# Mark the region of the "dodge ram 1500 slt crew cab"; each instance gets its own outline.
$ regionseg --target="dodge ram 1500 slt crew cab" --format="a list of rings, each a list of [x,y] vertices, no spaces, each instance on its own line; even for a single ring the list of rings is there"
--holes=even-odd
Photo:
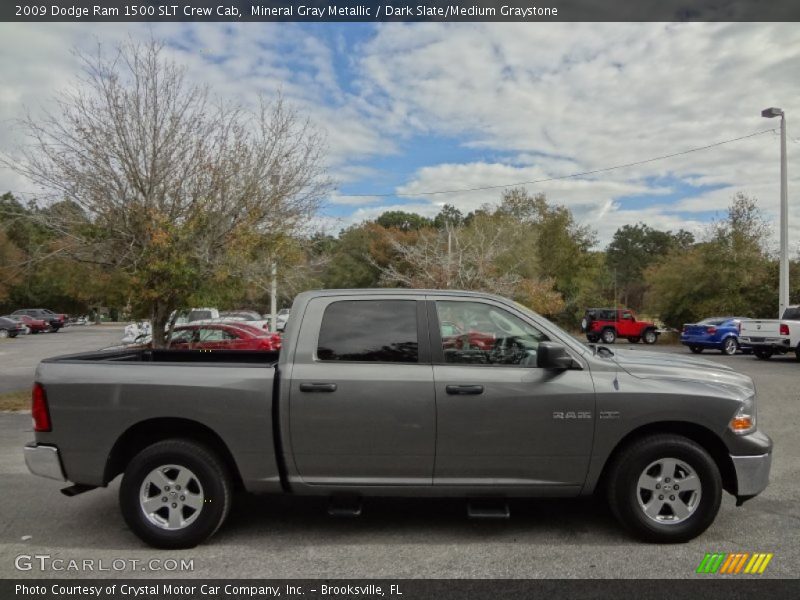
[[[293,304],[280,353],[141,349],[80,354],[44,360],[36,371],[32,405],[36,440],[24,447],[28,466],[32,473],[74,483],[63,491],[70,495],[106,485],[122,473],[119,497],[123,517],[133,532],[154,547],[189,547],[208,539],[225,521],[235,489],[263,493],[328,496],[335,501],[372,496],[459,496],[477,503],[518,496],[565,497],[603,493],[620,522],[641,539],[662,542],[685,541],[703,532],[717,516],[723,489],[742,502],[760,493],[768,483],[773,442],[756,428],[756,399],[752,379],[727,367],[690,357],[584,345],[545,319],[514,302],[482,293],[391,289],[315,291],[300,294]]]

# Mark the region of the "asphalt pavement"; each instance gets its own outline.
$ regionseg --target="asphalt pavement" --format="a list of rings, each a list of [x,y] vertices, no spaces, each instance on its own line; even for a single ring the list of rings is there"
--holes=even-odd
[[[207,543],[189,551],[159,551],[144,546],[126,527],[117,507],[118,479],[109,487],[68,499],[57,492],[64,485],[27,474],[20,447],[32,437],[29,414],[0,414],[0,572],[0,577],[48,578],[63,577],[387,578],[592,578],[596,577],[659,578],[720,577],[694,573],[706,552],[769,552],[775,555],[762,577],[797,577],[800,555],[800,365],[791,357],[762,362],[748,356],[726,357],[706,352],[702,358],[728,363],[754,378],[759,393],[758,426],[772,436],[776,444],[770,486],[758,497],[737,508],[732,497],[725,493],[719,516],[707,532],[689,543],[674,545],[646,545],[630,539],[615,522],[603,502],[591,499],[521,500],[511,502],[511,519],[504,521],[468,521],[463,500],[377,499],[365,501],[363,515],[357,519],[328,518],[324,500],[283,497],[239,497],[225,526]],[[123,570],[91,571],[16,570],[15,559],[19,556],[47,555],[54,559],[82,561],[103,559],[107,568],[115,558]],[[171,566],[170,559],[192,561],[192,571],[182,572],[149,569],[146,562],[153,558]],[[658,351],[688,353],[683,347],[655,346]]]
[[[88,325],[86,326],[69,326],[56,333],[43,333],[21,336],[11,339],[0,340],[0,393],[30,388],[36,367],[42,359],[55,356],[95,350],[113,345],[119,344],[124,332],[124,327],[119,325]]]

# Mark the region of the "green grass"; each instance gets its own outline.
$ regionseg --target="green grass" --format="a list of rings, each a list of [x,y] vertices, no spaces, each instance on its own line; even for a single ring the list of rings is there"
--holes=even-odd
[[[0,393],[0,411],[15,411],[30,410],[31,396],[30,391],[25,390],[10,392]]]

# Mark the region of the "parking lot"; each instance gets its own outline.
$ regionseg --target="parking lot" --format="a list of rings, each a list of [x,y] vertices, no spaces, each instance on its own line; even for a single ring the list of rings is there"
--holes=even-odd
[[[0,414],[0,469],[5,493],[0,496],[0,577],[129,576],[176,576],[175,572],[143,571],[141,565],[118,572],[16,571],[14,564],[17,555],[46,554],[58,559],[193,560],[193,577],[338,578],[458,578],[655,577],[662,578],[715,577],[694,572],[706,552],[769,552],[775,555],[763,577],[796,577],[800,558],[800,398],[800,366],[791,355],[766,362],[746,356],[727,357],[708,351],[700,357],[726,363],[754,378],[759,393],[758,426],[772,436],[776,444],[770,485],[765,492],[738,509],[726,493],[718,518],[708,531],[690,543],[670,546],[640,544],[625,536],[602,503],[587,499],[563,500],[519,500],[511,503],[512,519],[505,521],[468,521],[463,500],[371,500],[365,503],[363,516],[357,519],[334,519],[327,516],[325,501],[312,499],[239,497],[226,524],[206,545],[187,551],[157,551],[144,546],[125,526],[117,507],[118,480],[107,490],[98,490],[69,499],[57,492],[63,484],[28,475],[20,448],[32,437],[29,414]],[[38,346],[42,339],[19,339],[0,346],[0,375],[21,378],[32,376],[32,366],[42,355],[78,351],[113,344],[122,334],[97,328],[74,329],[47,336],[48,351]],[[690,354],[684,347],[660,345],[645,348],[640,344],[631,348]]]
[[[54,356],[93,350],[118,344],[123,334],[123,327],[119,325],[91,325],[89,326],[71,326],[63,329],[56,333],[43,333],[19,336],[13,339],[0,340],[0,393],[13,391],[30,387],[37,364],[43,359]]]

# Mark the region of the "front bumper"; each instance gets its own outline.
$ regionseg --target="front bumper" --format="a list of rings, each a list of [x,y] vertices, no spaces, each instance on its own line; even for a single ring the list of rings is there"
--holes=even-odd
[[[38,445],[32,441],[24,447],[24,453],[26,465],[31,473],[40,476],[61,481],[66,481],[58,449],[52,446]]]
[[[750,498],[762,492],[768,486],[772,456],[772,452],[761,455],[749,456],[731,456],[737,479],[737,497],[742,498]]]

